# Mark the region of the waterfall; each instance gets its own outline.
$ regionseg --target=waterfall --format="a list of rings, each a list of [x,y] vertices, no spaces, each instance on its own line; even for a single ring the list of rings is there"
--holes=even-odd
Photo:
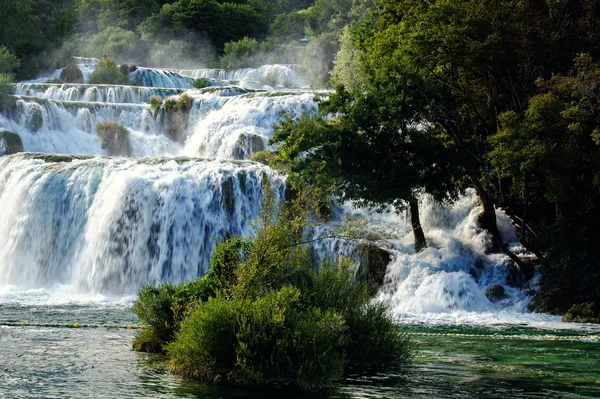
[[[17,105],[0,113],[0,131],[7,130],[19,135],[26,153],[0,157],[0,202],[4,208],[0,224],[0,287],[56,289],[67,285],[77,292],[119,296],[134,295],[141,286],[162,281],[181,282],[199,277],[207,268],[214,244],[228,235],[251,235],[248,223],[260,210],[263,178],[272,179],[281,197],[285,179],[264,166],[247,161],[256,152],[270,148],[268,143],[283,112],[297,115],[318,110],[315,98],[328,96],[329,92],[308,90],[294,66],[269,65],[228,71],[218,69],[172,70],[139,67],[129,77],[142,86],[43,83],[48,76],[16,85]],[[350,202],[332,207],[333,221],[316,229],[323,232],[350,215],[367,221],[372,228],[391,230],[396,235],[380,244],[392,257],[379,298],[388,303],[399,321],[506,319],[525,312],[527,298],[521,289],[508,284],[510,263],[505,255],[485,253],[489,235],[478,228],[477,219],[480,209],[474,192],[467,192],[452,205],[444,208],[424,196],[420,202],[421,219],[429,247],[415,254],[407,217],[390,209],[382,213],[369,208],[355,209]],[[114,120],[127,128],[131,158],[108,158],[95,131],[98,123]],[[317,259],[329,254],[344,254],[356,258],[357,243],[338,238],[316,242],[312,250]],[[523,251],[507,216],[499,210],[497,214],[501,233],[514,251]],[[492,283],[505,287],[506,298],[492,303],[483,293]],[[87,81],[98,60],[76,59]],[[191,98],[190,109],[172,111],[183,95]],[[209,78],[209,88],[193,89],[193,79]],[[151,96],[160,98],[162,105],[150,107]],[[0,154],[6,153],[6,142],[1,141]]]
[[[0,269],[1,283],[27,288],[48,287],[59,284],[71,284],[83,291],[117,295],[134,294],[143,284],[155,284],[161,281],[181,282],[200,277],[206,269],[215,243],[227,236],[246,235],[250,233],[248,223],[259,212],[262,195],[262,178],[270,178],[282,188],[281,179],[264,166],[247,162],[166,158],[142,159],[54,156],[39,154],[19,154],[0,158],[0,201],[3,205],[3,216],[0,220]]]
[[[33,83],[20,83],[15,86],[17,95],[36,97],[61,101],[88,102],[115,103],[148,103],[151,97],[158,97],[163,99],[169,96],[177,95],[182,91],[178,89],[130,86],[104,85],[66,84]]]

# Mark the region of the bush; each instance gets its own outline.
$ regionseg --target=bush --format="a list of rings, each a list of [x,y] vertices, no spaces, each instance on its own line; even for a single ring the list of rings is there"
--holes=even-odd
[[[113,121],[105,121],[100,123],[96,127],[96,135],[100,140],[103,148],[111,155],[124,156],[129,156],[131,152],[129,140],[129,132],[126,127]]]
[[[146,326],[136,338],[133,345],[136,350],[148,352],[161,352],[164,344],[171,341],[185,315],[194,307],[197,301],[205,301],[213,293],[207,285],[205,278],[176,286],[168,283],[161,284],[157,287],[147,286],[143,288],[138,295],[138,299],[133,303],[133,308],[142,323]]]
[[[0,45],[0,73],[8,73],[12,72],[20,65],[20,61],[18,57],[7,49],[4,45]]]
[[[195,88],[200,89],[205,88],[210,86],[210,79],[206,78],[202,77],[204,78],[195,79],[193,84]]]
[[[16,90],[12,84],[12,75],[5,73],[0,73],[0,111],[7,109],[13,106],[16,102],[14,95]]]
[[[331,385],[334,381],[350,372],[379,372],[396,370],[410,359],[409,343],[397,330],[384,304],[372,302],[368,292],[368,283],[355,280],[352,262],[343,260],[315,265],[302,241],[307,228],[306,219],[316,217],[316,200],[301,193],[293,202],[285,204],[276,202],[271,195],[266,195],[261,215],[253,223],[255,237],[251,240],[236,238],[224,241],[215,249],[209,272],[198,282],[205,290],[199,295],[192,295],[195,299],[194,306],[183,306],[184,312],[175,313],[174,301],[161,298],[176,297],[172,292],[148,297],[149,287],[143,290],[134,308],[143,322],[148,323],[158,336],[152,342],[168,342],[166,348],[173,370],[178,374],[210,383],[226,383],[256,386],[292,386],[304,389],[316,389]],[[142,303],[156,303],[157,311],[141,312]],[[138,341],[150,333],[144,332],[139,335]],[[166,286],[174,292],[178,287]],[[155,319],[148,317],[148,313],[156,315]],[[184,314],[182,323],[177,315]]]
[[[160,109],[160,107],[163,103],[163,101],[160,97],[156,96],[151,96],[149,100],[152,112],[155,117],[157,116]]]
[[[253,38],[245,37],[239,40],[226,43],[224,47],[224,53],[220,59],[221,67],[225,69],[234,69],[248,67],[253,67],[257,66],[257,60],[263,51],[263,45]]]
[[[92,73],[89,80],[89,84],[111,84],[124,85],[129,84],[129,77],[121,72],[116,62],[110,59],[106,56],[107,55],[103,56],[95,70]]]
[[[265,85],[272,87],[276,87],[278,83],[278,75],[272,71],[268,73],[261,77],[260,82]]]

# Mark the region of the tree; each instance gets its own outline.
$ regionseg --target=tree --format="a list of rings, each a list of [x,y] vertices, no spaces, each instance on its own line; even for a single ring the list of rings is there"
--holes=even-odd
[[[318,187],[323,197],[332,194],[343,200],[355,200],[364,205],[378,205],[391,204],[400,210],[409,205],[416,250],[422,249],[427,244],[419,220],[417,195],[425,191],[441,201],[451,199],[457,191],[452,183],[452,169],[448,167],[450,151],[446,151],[434,135],[431,126],[419,123],[422,118],[409,107],[402,107],[402,97],[383,97],[371,90],[350,93],[342,87],[338,87],[336,93],[320,103],[318,115],[314,116],[306,114],[299,117],[290,116],[276,127],[272,143],[279,143],[278,154],[273,164],[284,167],[289,174],[288,180],[292,186],[302,187],[308,184]]]

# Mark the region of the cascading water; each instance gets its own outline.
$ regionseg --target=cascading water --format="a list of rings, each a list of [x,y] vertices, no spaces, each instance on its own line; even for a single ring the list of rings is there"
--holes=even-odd
[[[117,295],[134,294],[141,285],[165,280],[179,283],[199,276],[206,268],[214,242],[228,234],[249,234],[247,223],[258,211],[261,199],[261,179],[271,173],[266,167],[247,162],[239,163],[230,159],[249,159],[253,153],[266,148],[282,112],[315,112],[314,97],[328,93],[280,87],[304,85],[293,66],[276,65],[230,71],[216,70],[175,71],[138,67],[129,77],[145,86],[80,85],[22,83],[15,86],[19,95],[15,109],[0,113],[0,130],[9,130],[20,135],[25,151],[71,154],[107,155],[95,133],[96,124],[110,119],[128,128],[132,157],[210,157],[214,160],[154,158],[150,159],[85,157],[47,158],[41,155],[15,155],[0,159],[0,198],[6,217],[0,219],[0,236],[8,238],[0,246],[0,285],[25,288],[67,285],[83,292]],[[353,214],[400,233],[400,237],[383,245],[393,257],[379,298],[389,302],[399,320],[472,320],[478,318],[523,315],[527,300],[521,289],[508,286],[508,260],[505,256],[485,254],[486,234],[477,228],[478,205],[474,193],[468,193],[447,210],[424,198],[421,202],[421,218],[430,246],[418,254],[412,248],[412,237],[404,216],[392,212],[378,214],[370,210],[354,210],[348,203],[333,211],[337,221]],[[176,119],[169,109],[184,95],[193,98],[190,111],[177,117],[185,118],[185,128],[180,138],[167,134]],[[326,240],[314,246],[317,253],[353,253],[355,244],[341,240]],[[504,285],[507,297],[496,304],[489,301],[482,292],[490,284]],[[504,213],[498,212],[501,229],[506,241],[516,243],[513,229]],[[98,61],[78,58],[87,78]],[[191,89],[194,78],[210,78],[212,87]],[[152,109],[148,103],[153,95],[165,101],[158,109]]]
[[[120,295],[133,294],[144,284],[155,284],[161,281],[181,282],[200,277],[206,269],[214,244],[224,237],[249,234],[248,221],[257,215],[261,203],[263,178],[269,178],[281,188],[281,179],[264,166],[250,162],[177,159],[147,159],[137,160],[121,158],[59,157],[40,154],[24,154],[0,158],[0,201],[6,209],[0,223],[0,236],[5,237],[0,246],[2,285],[9,284],[24,288],[45,288],[59,285],[73,285],[84,292]]]

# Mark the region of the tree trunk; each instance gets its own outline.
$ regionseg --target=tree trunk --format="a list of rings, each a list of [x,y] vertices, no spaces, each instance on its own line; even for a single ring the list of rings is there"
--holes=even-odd
[[[427,246],[426,240],[423,231],[420,220],[418,205],[418,200],[415,198],[411,198],[409,202],[410,216],[412,229],[414,236],[415,241],[414,246],[416,252],[420,251]]]
[[[489,251],[492,252],[501,252],[503,244],[498,230],[495,209],[495,205],[493,200],[489,194],[476,179],[471,179],[474,185],[478,195],[479,202],[483,209],[482,213],[479,216],[479,224],[481,228],[487,230],[492,235],[492,242]]]
[[[487,230],[492,235],[492,245],[489,252],[502,252],[508,256],[515,264],[517,274],[524,275],[528,280],[533,275],[531,267],[527,265],[517,256],[509,250],[502,240],[498,229],[494,202],[489,194],[476,179],[472,179],[472,182],[478,194],[479,201],[483,208],[483,212],[480,214],[479,219],[480,227]],[[520,279],[517,275],[514,279],[516,283],[521,283]]]

